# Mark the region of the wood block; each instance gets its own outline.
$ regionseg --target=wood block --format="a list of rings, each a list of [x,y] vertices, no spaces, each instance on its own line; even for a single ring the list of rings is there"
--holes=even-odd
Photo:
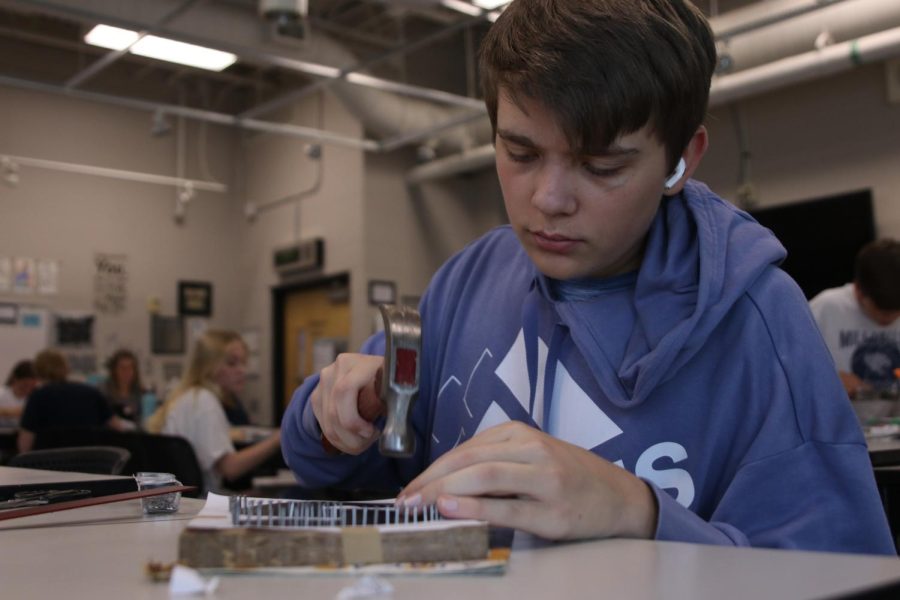
[[[219,568],[238,569],[262,567],[281,567],[317,565],[340,566],[355,564],[456,561],[485,559],[488,555],[488,527],[485,522],[438,528],[401,527],[397,528],[355,527],[327,529],[286,529],[245,527],[222,529],[186,528],[179,538],[179,563],[194,568]]]

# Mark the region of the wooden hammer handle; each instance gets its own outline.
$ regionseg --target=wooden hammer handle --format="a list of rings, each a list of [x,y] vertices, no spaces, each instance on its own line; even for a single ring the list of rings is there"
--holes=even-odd
[[[379,368],[372,382],[360,390],[357,400],[357,409],[360,416],[365,420],[372,423],[385,413],[385,407],[384,403],[380,397],[380,393],[383,375],[383,368]],[[322,445],[326,452],[333,455],[340,454],[341,451],[334,447],[324,435],[321,436]]]

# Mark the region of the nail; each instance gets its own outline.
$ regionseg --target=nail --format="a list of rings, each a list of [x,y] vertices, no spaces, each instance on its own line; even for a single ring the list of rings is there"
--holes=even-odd
[[[454,498],[449,498],[443,497],[438,499],[438,504],[442,512],[455,513],[458,509],[458,501]]]
[[[416,507],[420,506],[422,502],[422,495],[418,493],[403,499],[403,504],[407,507]]]

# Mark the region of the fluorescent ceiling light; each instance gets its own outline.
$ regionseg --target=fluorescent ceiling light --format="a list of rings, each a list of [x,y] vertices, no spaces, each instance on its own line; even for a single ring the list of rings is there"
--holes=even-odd
[[[445,7],[470,16],[478,16],[483,12],[480,8],[462,0],[441,0],[440,4]]]
[[[487,10],[491,10],[507,4],[512,0],[472,0],[474,4],[482,8]]]
[[[114,50],[122,50],[130,46],[129,52],[142,56],[214,71],[221,71],[236,62],[237,56],[230,53],[150,35],[142,37],[136,32],[104,25],[97,25],[84,38],[87,43]]]
[[[130,50],[133,54],[215,71],[221,71],[234,63],[237,59],[236,55],[221,51],[149,35],[134,44]]]
[[[445,7],[473,17],[478,16],[491,9],[502,5],[502,8],[487,13],[486,18],[491,22],[495,22],[503,10],[510,0],[473,0],[475,4],[461,0],[440,0],[440,4]]]
[[[123,50],[135,42],[139,36],[137,32],[132,31],[100,24],[96,26],[84,36],[84,41],[89,44],[113,50]]]

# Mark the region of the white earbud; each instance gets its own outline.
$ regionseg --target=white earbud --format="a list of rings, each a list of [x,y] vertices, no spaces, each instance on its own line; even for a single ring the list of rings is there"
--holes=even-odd
[[[686,165],[684,158],[680,158],[678,163],[675,169],[670,177],[666,180],[664,185],[667,190],[672,188],[675,186],[685,173]]]

